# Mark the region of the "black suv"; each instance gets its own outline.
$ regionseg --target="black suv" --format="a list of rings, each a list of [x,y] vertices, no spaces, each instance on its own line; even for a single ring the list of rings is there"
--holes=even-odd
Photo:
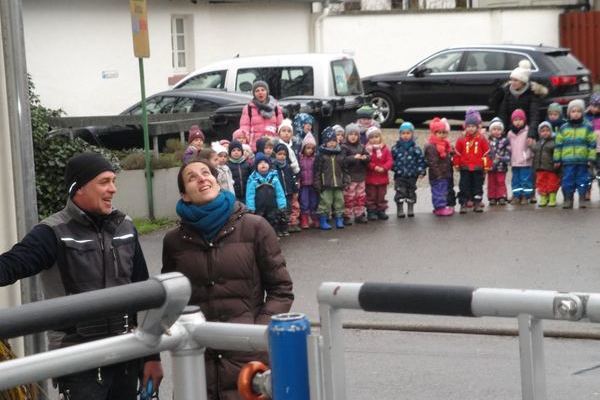
[[[365,93],[371,96],[372,105],[379,111],[378,118],[382,126],[392,126],[398,117],[415,122],[421,122],[434,116],[462,119],[467,108],[474,107],[480,111],[484,119],[491,119],[495,114],[494,93],[498,87],[508,81],[510,72],[517,67],[520,60],[526,59],[530,61],[532,68],[530,79],[547,87],[549,92],[544,101],[541,112],[545,112],[546,106],[552,102],[557,102],[564,105],[574,98],[588,99],[591,93],[592,85],[590,71],[565,48],[521,45],[484,45],[447,48],[424,59],[406,71],[382,74],[365,77],[362,81]]]

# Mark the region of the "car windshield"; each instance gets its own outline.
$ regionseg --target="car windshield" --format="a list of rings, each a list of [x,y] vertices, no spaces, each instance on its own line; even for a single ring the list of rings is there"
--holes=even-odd
[[[195,76],[191,78],[181,85],[180,88],[199,89],[220,89],[224,88],[225,77],[226,75],[226,71],[214,71],[201,74]]]
[[[334,81],[336,95],[341,96],[359,95],[362,94],[362,88],[358,72],[354,62],[352,59],[343,59],[339,60],[336,60],[331,63]]]

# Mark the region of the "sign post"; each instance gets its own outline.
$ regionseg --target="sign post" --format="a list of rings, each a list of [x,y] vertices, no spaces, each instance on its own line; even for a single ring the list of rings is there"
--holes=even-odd
[[[143,58],[149,58],[150,54],[149,47],[148,22],[147,15],[147,0],[130,0],[130,9],[132,21],[132,27],[134,56],[138,57],[141,93],[142,115],[142,121],[144,140],[145,164],[145,169],[147,193],[147,198],[149,218],[153,220],[154,216],[153,196],[152,179],[153,175],[151,163],[151,156],[149,146],[148,117],[145,90],[145,83],[143,63]]]

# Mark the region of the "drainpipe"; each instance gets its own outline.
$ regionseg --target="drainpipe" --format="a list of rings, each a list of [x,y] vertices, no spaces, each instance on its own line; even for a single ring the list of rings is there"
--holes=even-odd
[[[1,36],[3,43],[3,51],[7,98],[8,120],[12,159],[13,181],[16,210],[17,234],[19,239],[23,238],[38,221],[33,150],[33,143],[29,103],[27,73],[22,15],[22,0],[11,1],[0,1]],[[21,296],[24,303],[42,300],[41,285],[38,276],[21,280]],[[25,351],[26,355],[38,353],[45,351],[45,336],[42,332],[34,335],[25,336]]]
[[[317,18],[315,22],[314,29],[315,45],[314,45],[316,53],[321,53],[324,49],[323,32],[323,28],[322,24],[324,19],[330,14],[331,6],[329,0],[322,1],[322,8],[321,13]]]

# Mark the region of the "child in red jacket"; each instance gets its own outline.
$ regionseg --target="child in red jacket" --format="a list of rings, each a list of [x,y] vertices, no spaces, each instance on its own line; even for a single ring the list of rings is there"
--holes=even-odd
[[[460,171],[459,191],[460,213],[462,214],[466,213],[469,202],[473,202],[473,212],[483,212],[482,198],[483,196],[483,186],[485,178],[485,172],[490,169],[491,163],[489,156],[489,145],[487,139],[481,133],[481,117],[479,112],[471,108],[466,113],[464,127],[464,135],[457,140],[455,147],[455,154],[453,160],[454,168]]]
[[[392,154],[388,147],[383,143],[382,132],[377,126],[372,126],[366,132],[368,143],[366,148],[370,155],[370,161],[368,165],[366,177],[367,214],[369,220],[387,220],[388,218],[386,211],[388,207],[385,197],[389,181],[389,173],[393,164]]]

